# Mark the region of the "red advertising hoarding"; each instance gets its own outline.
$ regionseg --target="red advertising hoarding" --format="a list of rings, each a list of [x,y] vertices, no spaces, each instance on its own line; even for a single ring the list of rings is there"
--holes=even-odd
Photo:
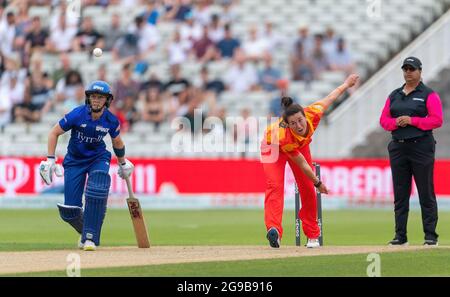
[[[262,166],[258,160],[228,160],[224,159],[216,160],[168,159],[130,159],[135,165],[135,170],[132,177],[134,190],[138,193],[147,194],[157,194],[165,187],[169,187],[181,194],[190,194],[217,193],[230,194],[263,193],[265,189],[265,181]],[[330,190],[330,195],[352,197],[381,197],[392,196],[392,185],[390,168],[388,160],[370,160],[352,159],[350,160],[315,160],[321,164],[322,179]],[[23,194],[37,194],[49,188],[41,180],[39,173],[39,164],[42,159],[35,158],[0,157],[0,193],[11,196]],[[435,180],[436,194],[440,196],[450,196],[450,184],[447,179],[450,174],[450,160],[437,160],[435,170]],[[111,193],[124,193],[126,189],[124,182],[116,175],[117,165],[113,161],[110,172],[112,177]],[[293,181],[292,175],[287,169],[286,184],[289,188]],[[56,178],[55,185],[62,184],[63,178]]]

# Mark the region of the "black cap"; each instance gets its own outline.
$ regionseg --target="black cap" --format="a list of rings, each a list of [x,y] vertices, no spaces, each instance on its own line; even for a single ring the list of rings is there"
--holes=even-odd
[[[403,69],[405,65],[407,65],[411,66],[416,69],[422,69],[422,64],[420,60],[418,58],[414,57],[409,57],[405,59],[403,63],[402,68]]]

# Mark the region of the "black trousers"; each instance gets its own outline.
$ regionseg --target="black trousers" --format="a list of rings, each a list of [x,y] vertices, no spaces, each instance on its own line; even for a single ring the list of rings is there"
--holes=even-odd
[[[438,234],[435,232],[438,219],[438,212],[433,179],[434,171],[435,149],[436,143],[432,135],[412,141],[406,142],[397,142],[393,140],[389,143],[388,148],[391,166],[394,190],[395,218],[395,226],[396,238],[403,240],[407,240],[407,225],[409,209],[409,202],[413,175],[417,186],[422,215],[423,230],[425,234],[425,240],[437,240]]]

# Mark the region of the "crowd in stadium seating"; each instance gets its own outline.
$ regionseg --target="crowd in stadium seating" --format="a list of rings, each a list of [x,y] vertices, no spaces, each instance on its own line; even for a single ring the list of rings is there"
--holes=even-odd
[[[121,73],[117,81],[110,82],[113,87],[115,97],[111,110],[119,116],[125,131],[138,121],[145,121],[159,124],[179,116],[192,117],[194,109],[200,107],[209,115],[223,116],[224,110],[219,101],[219,95],[225,90],[240,93],[257,90],[284,92],[288,79],[310,82],[319,78],[322,71],[333,70],[352,72],[355,67],[344,40],[336,36],[331,28],[322,34],[310,36],[307,26],[301,26],[297,38],[284,38],[275,31],[274,24],[267,22],[261,27],[249,26],[247,39],[241,40],[233,35],[233,22],[238,18],[234,8],[240,4],[237,0],[86,0],[83,4],[100,6],[121,5],[127,8],[142,4],[143,10],[130,24],[123,24],[120,13],[113,14],[107,30],[99,32],[92,17],[68,18],[65,13],[67,5],[64,0],[15,0],[10,3],[13,10],[6,8],[6,3],[0,6],[0,127],[10,122],[39,122],[42,115],[59,105],[67,111],[84,102],[84,86],[87,82],[69,59],[70,54],[76,52],[88,52],[97,47],[112,52],[114,62],[122,65]],[[145,82],[135,78],[151,70],[148,60],[163,40],[157,26],[163,22],[175,22],[178,28],[164,48],[171,73],[169,81],[163,81],[153,72]],[[278,48],[287,43],[292,44],[290,77],[286,77],[273,63],[273,54]],[[53,6],[47,27],[43,27],[40,17],[30,17],[28,13],[29,7],[43,5]],[[221,78],[209,78],[208,62],[229,60],[230,65]],[[58,55],[61,67],[52,73],[43,71],[42,53]],[[183,77],[181,68],[185,62],[193,60],[203,65],[199,77]],[[98,70],[96,79],[107,80],[106,68],[103,64]],[[210,9],[213,4],[221,6],[220,14]],[[279,114],[279,108],[274,103],[272,114]]]

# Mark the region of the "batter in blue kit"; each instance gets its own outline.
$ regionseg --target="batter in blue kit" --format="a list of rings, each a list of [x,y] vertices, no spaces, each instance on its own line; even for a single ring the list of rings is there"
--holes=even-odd
[[[113,99],[110,86],[106,82],[100,81],[95,81],[85,90],[86,98],[85,105],[77,107],[63,117],[50,131],[48,141],[48,153],[47,160],[40,163],[40,173],[43,180],[48,185],[52,183],[53,175],[62,176],[62,170],[60,165],[56,163],[55,153],[58,137],[71,129],[71,136],[63,162],[64,172],[64,204],[57,205],[62,219],[73,227],[81,236],[78,247],[88,251],[94,251],[100,244],[101,230],[105,216],[108,196],[111,180],[109,173],[111,154],[107,149],[103,139],[108,133],[111,137],[113,148],[119,163],[118,175],[124,179],[130,176],[134,168],[133,164],[125,158],[125,147],[120,135],[120,125],[118,119],[107,109]],[[82,198],[84,192],[85,197],[84,210]]]

